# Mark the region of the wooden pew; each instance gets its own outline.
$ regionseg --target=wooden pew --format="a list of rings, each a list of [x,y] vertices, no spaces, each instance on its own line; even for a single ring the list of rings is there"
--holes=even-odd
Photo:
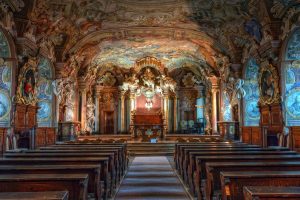
[[[52,191],[67,190],[69,193],[69,198],[73,200],[87,200],[87,192],[88,178],[88,174],[4,174],[6,175],[0,174],[0,192],[31,192],[48,191]]]
[[[203,151],[210,151],[220,149],[221,152],[224,149],[239,149],[243,148],[254,149],[261,149],[260,147],[256,147],[238,146],[232,146],[226,145],[228,146],[183,146],[179,148],[177,158],[177,164],[176,166],[179,170],[181,166],[182,167],[183,160],[185,159],[185,156],[187,156],[186,151],[190,150]]]
[[[114,153],[116,158],[117,158],[115,161],[115,166],[119,166],[117,169],[117,173],[119,174],[119,178],[125,174],[126,164],[125,158],[124,157],[118,150],[114,149],[95,149],[91,150],[81,149],[74,149],[70,148],[72,149],[62,149],[64,150],[58,149],[40,150],[30,150],[22,151],[23,154],[23,152],[26,153],[79,153],[83,154],[98,153]],[[8,153],[5,154],[8,155]]]
[[[128,157],[126,157],[127,153],[125,153],[124,147],[120,146],[107,146],[109,145],[101,146],[97,145],[93,146],[73,145],[74,146],[68,145],[60,146],[58,145],[54,145],[56,146],[51,146],[40,148],[40,150],[113,150],[117,150],[119,151],[119,155],[123,157],[121,159],[122,161],[120,162],[124,163],[124,169],[121,170],[125,171],[128,165]]]
[[[300,161],[286,162],[266,162],[260,161],[262,162],[210,162],[206,163],[206,172],[207,176],[205,188],[206,188],[206,199],[210,200],[217,196],[221,194],[221,189],[220,172],[235,171],[290,171],[295,171],[300,170]]]
[[[191,152],[205,152],[216,151],[220,152],[225,151],[242,151],[240,150],[249,151],[253,151],[257,150],[266,151],[275,151],[278,149],[263,149],[259,147],[255,147],[239,146],[229,146],[225,147],[223,146],[209,147],[209,148],[201,146],[197,146],[193,147],[183,147],[180,151],[182,152],[178,159],[178,165],[177,169],[182,176],[185,168],[183,167],[184,163],[188,164],[189,162],[190,155],[188,154]]]
[[[68,191],[46,191],[44,192],[4,192],[0,193],[0,199],[3,200],[44,200],[68,200],[69,198]]]
[[[177,142],[175,145],[175,154],[177,153],[179,148],[182,146],[188,146],[203,145],[203,146],[205,145],[209,146],[218,145],[235,145],[233,144],[242,145],[246,145],[248,144],[237,142],[190,142],[192,143],[186,142]]]
[[[300,187],[300,171],[248,171],[246,172],[221,172],[222,198],[224,200],[230,199],[231,200],[239,200],[243,199],[243,187],[246,186],[295,186]]]
[[[109,183],[109,179],[108,166],[109,158],[105,157],[62,157],[56,158],[46,157],[40,158],[0,158],[0,165],[55,165],[53,164],[62,165],[72,165],[87,164],[85,165],[92,164],[96,164],[101,165],[101,182],[102,180],[104,184],[103,193],[103,198],[107,199],[108,195],[112,193],[113,189],[112,184]]]
[[[96,145],[98,146],[91,146],[87,147],[81,146],[75,146],[71,147],[71,146],[66,145],[61,147],[57,146],[52,146],[47,148],[43,148],[39,151],[58,151],[56,152],[63,151],[83,151],[88,152],[86,151],[105,152],[117,152],[119,158],[118,161],[121,164],[116,163],[117,166],[122,166],[120,167],[122,168],[118,169],[118,173],[124,175],[128,165],[128,158],[126,158],[123,152],[124,152],[124,148],[122,147],[102,146]]]
[[[251,152],[258,154],[266,155],[271,154],[288,154],[293,155],[297,154],[296,152],[292,151],[279,151],[276,149],[267,148],[261,149],[255,149],[244,147],[246,148],[237,148],[217,149],[209,151],[204,151],[197,149],[185,149],[188,151],[185,151],[187,155],[185,156],[183,161],[181,165],[182,172],[181,173],[184,178],[184,180],[187,180],[187,176],[192,174],[191,173],[195,170],[195,163],[196,165],[195,158],[196,156],[211,155],[215,154],[216,155],[222,155],[237,154],[241,153],[242,154],[251,154]]]
[[[296,155],[297,153],[293,151],[275,151],[269,150],[268,152],[268,149],[261,150],[237,149],[239,150],[234,151],[236,150],[230,151],[231,150],[225,151],[220,151],[200,152],[190,152],[189,154],[190,159],[189,159],[185,162],[183,167],[184,169],[183,174],[184,180],[188,183],[191,188],[194,188],[193,183],[193,178],[194,172],[196,168],[195,157],[198,156],[220,156],[235,155],[239,156],[240,155],[286,155]]]
[[[231,148],[229,147],[236,148],[242,147],[255,148],[260,148],[259,146],[253,145],[247,145],[240,143],[236,143],[230,144],[232,143],[211,144],[207,144],[198,143],[194,144],[187,144],[181,145],[177,144],[175,150],[174,158],[176,166],[176,168],[177,168],[179,161],[179,160],[183,155],[184,157],[184,149],[189,148],[197,148],[206,149],[208,150],[212,148]]]
[[[192,193],[196,195],[195,190],[194,178],[194,173],[196,170],[196,157],[203,156],[239,156],[246,155],[244,156],[251,155],[295,155],[298,153],[291,151],[278,151],[270,149],[264,148],[266,149],[256,149],[240,148],[234,149],[228,148],[230,149],[223,149],[223,151],[204,151],[198,152],[200,151],[192,152],[194,151],[189,152],[189,158],[191,159],[186,160],[183,167],[183,177],[190,187]]]
[[[300,199],[300,187],[284,187],[266,186],[249,186],[243,188],[244,198],[246,200],[293,200]]]
[[[49,157],[53,158],[64,157],[107,157],[109,158],[109,162],[108,171],[110,174],[110,176],[109,177],[112,182],[113,186],[116,187],[117,183],[117,178],[120,179],[116,175],[120,174],[118,172],[117,174],[118,166],[115,166],[116,161],[114,159],[114,153],[82,153],[78,152],[74,153],[60,152],[62,153],[7,153],[3,156],[9,158],[38,158]]]
[[[206,181],[206,173],[205,166],[207,162],[245,162],[262,161],[266,162],[285,161],[300,161],[300,155],[226,155],[224,156],[196,156],[196,170],[193,174],[194,180],[194,185],[197,197],[201,199],[203,195],[201,192],[201,188],[203,188],[202,181]]]
[[[89,179],[88,182],[88,193],[92,193],[96,199],[100,200],[101,198],[101,191],[100,174],[101,166],[99,165],[0,165],[0,174],[39,174],[88,174]]]
[[[76,143],[70,144],[64,143],[62,144],[58,144],[50,146],[45,147],[41,147],[41,149],[45,149],[53,147],[79,147],[79,146],[87,148],[92,147],[118,147],[122,148],[124,155],[125,156],[127,157],[127,144],[119,143],[113,143],[115,144],[109,143],[101,143],[97,144],[93,143],[85,143],[87,144],[80,143]]]

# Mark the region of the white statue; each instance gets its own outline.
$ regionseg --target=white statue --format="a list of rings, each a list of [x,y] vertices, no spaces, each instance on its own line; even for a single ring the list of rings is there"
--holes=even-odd
[[[240,79],[237,79],[235,85],[236,97],[239,99],[243,97],[245,97],[246,93],[246,92],[243,87],[244,83],[244,80]]]
[[[96,107],[94,103],[93,104],[92,96],[89,96],[87,102],[86,119],[86,131],[91,132],[94,130],[95,118],[95,114],[94,114]]]
[[[59,104],[62,101],[63,97],[63,90],[64,82],[65,82],[63,78],[59,79],[57,79],[53,81],[52,80],[53,91],[56,96],[57,96],[58,102]]]

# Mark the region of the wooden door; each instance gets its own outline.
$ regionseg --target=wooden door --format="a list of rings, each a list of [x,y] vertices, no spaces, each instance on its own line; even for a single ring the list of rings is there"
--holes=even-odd
[[[106,111],[105,113],[104,111],[105,119],[105,134],[113,134],[114,132],[114,112],[112,111]]]

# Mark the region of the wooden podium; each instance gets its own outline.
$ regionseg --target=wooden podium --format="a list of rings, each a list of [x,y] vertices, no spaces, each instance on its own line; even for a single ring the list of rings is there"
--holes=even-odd
[[[162,114],[150,114],[140,113],[142,114],[137,114],[133,115],[133,120],[134,124],[132,125],[133,131],[133,137],[135,138],[140,137],[144,138],[149,137],[151,137],[151,135],[155,135],[160,136],[158,137],[163,138],[163,125]],[[151,134],[150,136],[149,134],[150,132]]]

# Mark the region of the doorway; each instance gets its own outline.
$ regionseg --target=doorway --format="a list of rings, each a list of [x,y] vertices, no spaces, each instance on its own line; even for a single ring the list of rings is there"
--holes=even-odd
[[[113,134],[114,132],[114,111],[105,111],[104,114],[105,123],[105,127],[104,130],[105,134]]]

